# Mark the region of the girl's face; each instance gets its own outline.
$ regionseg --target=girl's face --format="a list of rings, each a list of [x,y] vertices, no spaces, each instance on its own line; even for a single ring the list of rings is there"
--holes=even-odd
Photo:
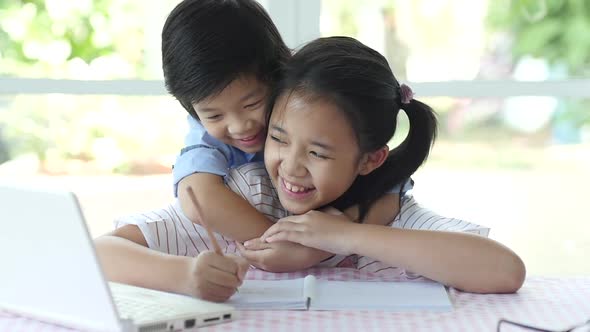
[[[235,147],[247,153],[254,153],[263,150],[266,131],[266,115],[267,87],[253,76],[243,76],[234,80],[220,93],[193,105],[194,109],[202,124],[209,134],[224,143]]]
[[[276,188],[283,207],[295,214],[302,214],[330,203],[342,195],[351,185],[361,170],[361,155],[354,132],[347,119],[333,103],[319,99],[313,100],[294,94],[286,93],[277,99],[270,119],[264,154],[266,167]]]

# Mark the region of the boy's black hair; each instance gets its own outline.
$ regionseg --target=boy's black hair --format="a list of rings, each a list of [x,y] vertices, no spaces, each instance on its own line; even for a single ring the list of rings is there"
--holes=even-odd
[[[435,114],[429,106],[413,98],[408,104],[402,103],[400,84],[394,76],[386,59],[376,51],[349,37],[318,38],[303,47],[286,64],[281,81],[276,85],[271,96],[271,106],[279,96],[292,93],[309,98],[319,98],[334,103],[347,118],[355,132],[361,153],[375,152],[386,145],[395,134],[398,112],[403,109],[407,115],[410,123],[409,133],[403,142],[390,152],[385,162],[378,168],[363,176],[358,176],[350,188],[339,198],[330,205],[342,210],[355,204],[359,205],[359,220],[363,220],[372,204],[389,190],[409,178],[427,158],[431,147],[436,137],[437,125]]]
[[[184,0],[173,9],[165,22],[162,33],[162,56],[164,77],[167,90],[178,100],[191,116],[198,120],[198,116],[194,110],[192,103],[201,101],[220,92],[235,79],[243,75],[253,75],[263,83],[273,85],[279,76],[281,67],[291,53],[281,37],[276,27],[263,7],[254,0]]]

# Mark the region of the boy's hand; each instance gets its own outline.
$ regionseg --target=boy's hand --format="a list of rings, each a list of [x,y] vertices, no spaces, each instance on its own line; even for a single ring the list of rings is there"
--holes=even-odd
[[[289,216],[281,219],[272,226],[261,236],[261,240],[272,244],[285,241],[294,242],[304,246],[339,254],[348,255],[352,253],[349,247],[351,240],[354,236],[354,227],[358,225],[354,223],[345,215],[336,213],[332,210],[326,212],[314,211],[316,210],[300,215]]]
[[[234,255],[221,256],[212,251],[206,251],[200,253],[196,258],[192,259],[190,264],[187,288],[187,293],[193,296],[206,300],[218,302],[223,302],[231,297],[242,283],[249,266],[247,261],[244,258]]]
[[[312,248],[305,247],[299,244],[285,241],[272,243],[263,242],[258,238],[247,241],[245,246],[238,242],[235,242],[242,256],[248,260],[250,264],[260,269],[272,272],[287,272],[300,270],[308,268],[317,264],[323,260],[333,255],[333,254]]]

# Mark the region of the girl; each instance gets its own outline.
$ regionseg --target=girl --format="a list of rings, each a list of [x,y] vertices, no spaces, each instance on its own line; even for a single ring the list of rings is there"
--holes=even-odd
[[[489,239],[464,232],[487,233],[482,229],[459,220],[433,217],[431,213],[422,209],[408,196],[404,198],[401,211],[393,227],[363,224],[365,213],[385,191],[400,179],[399,174],[413,173],[426,158],[435,135],[436,122],[432,110],[426,105],[412,98],[411,90],[397,82],[386,61],[381,55],[352,38],[335,37],[315,40],[302,48],[287,65],[284,78],[275,93],[276,103],[270,119],[267,143],[265,150],[265,164],[282,206],[295,215],[284,218],[267,230],[261,238],[262,242],[273,243],[288,241],[342,255],[355,254],[365,259],[356,266],[381,262],[388,266],[400,267],[453,287],[472,292],[514,292],[522,285],[525,274],[524,263],[511,250]],[[341,210],[359,203],[359,223],[346,222],[341,216],[315,218],[317,208],[329,205]],[[387,146],[395,131],[396,118],[401,107],[407,113],[410,123],[409,135],[399,146],[390,152]],[[252,260],[260,259],[251,249],[265,249],[264,243],[255,240],[246,242],[242,255]]]

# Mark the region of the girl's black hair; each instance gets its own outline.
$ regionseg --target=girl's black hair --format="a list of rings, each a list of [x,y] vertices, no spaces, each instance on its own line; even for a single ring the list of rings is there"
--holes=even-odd
[[[345,114],[356,134],[361,153],[375,152],[386,145],[392,138],[396,130],[397,118],[400,109],[404,110],[408,117],[410,126],[408,135],[402,143],[390,152],[382,166],[365,176],[358,176],[348,191],[330,205],[342,210],[355,204],[359,205],[359,220],[363,220],[372,204],[392,188],[409,178],[426,160],[436,137],[437,125],[435,114],[429,106],[415,99],[406,104],[402,103],[399,83],[394,76],[386,59],[376,51],[350,37],[330,37],[316,39],[303,47],[288,61],[284,69],[282,78],[271,95],[271,105],[283,94],[292,93],[313,98],[320,98],[332,102]]]
[[[173,9],[166,20],[162,33],[162,58],[165,83],[168,90],[194,118],[199,119],[191,103],[200,101],[220,92],[235,79],[242,75],[253,75],[262,82],[272,86],[280,74],[280,69],[291,53],[281,37],[276,27],[263,7],[254,0],[184,0]]]

